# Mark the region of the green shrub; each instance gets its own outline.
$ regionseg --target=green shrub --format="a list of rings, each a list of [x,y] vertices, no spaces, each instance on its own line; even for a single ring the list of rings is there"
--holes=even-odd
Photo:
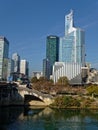
[[[86,88],[86,89],[89,95],[96,94],[98,94],[98,86],[94,85],[92,85]]]
[[[78,99],[75,99],[69,96],[60,96],[62,97],[57,97],[55,100],[53,105],[61,107],[80,107],[80,103]]]

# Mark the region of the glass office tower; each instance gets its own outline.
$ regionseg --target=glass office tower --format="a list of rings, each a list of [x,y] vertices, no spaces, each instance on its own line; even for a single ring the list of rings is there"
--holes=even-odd
[[[70,84],[83,84],[82,69],[80,68],[85,67],[85,34],[84,30],[80,29],[81,28],[76,28],[74,25],[74,21],[73,12],[71,9],[71,12],[67,15],[65,17],[65,35],[64,37],[60,37],[59,50],[59,62],[55,62],[54,66],[53,67],[53,79],[55,83],[57,82],[60,77],[66,76],[69,80]]]
[[[43,76],[48,79],[50,79],[50,63],[48,59],[43,59]]]
[[[14,62],[14,72],[20,72],[20,57],[17,53],[13,53],[12,58]]]
[[[85,47],[84,49],[85,45],[85,35],[84,30],[83,30],[79,28],[74,27],[73,13],[72,9],[70,13],[71,14],[66,15],[65,18],[65,36],[60,38],[59,53],[59,61],[62,62],[74,63],[78,63],[82,64],[83,67],[85,64]]]
[[[0,80],[6,80],[7,78],[7,73],[8,63],[8,59],[9,47],[9,43],[7,39],[5,37],[1,36],[0,37]]]
[[[52,73],[52,69],[53,65],[57,60],[58,62],[59,50],[59,37],[51,35],[47,37],[46,46],[46,59],[50,60],[49,61],[50,66],[49,64],[50,67],[50,76]]]

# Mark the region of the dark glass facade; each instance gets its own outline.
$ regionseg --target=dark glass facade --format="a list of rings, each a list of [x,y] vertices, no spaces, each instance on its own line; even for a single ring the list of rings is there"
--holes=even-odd
[[[48,59],[43,59],[43,76],[48,79],[50,78],[50,64]]]
[[[52,69],[53,65],[57,60],[58,62],[59,57],[58,59],[59,53],[59,37],[51,35],[52,36],[48,36],[47,38],[46,45],[46,59],[48,59],[50,64],[50,76],[52,73]]]

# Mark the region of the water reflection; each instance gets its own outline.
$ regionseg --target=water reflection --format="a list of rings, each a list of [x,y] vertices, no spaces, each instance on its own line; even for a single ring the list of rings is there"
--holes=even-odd
[[[18,108],[14,107],[0,107],[0,130],[6,130],[6,126],[10,124],[11,124],[16,121],[16,120],[23,111],[23,107],[16,107]]]
[[[98,130],[98,110],[69,110],[53,109],[46,107],[48,108],[37,108],[19,107],[2,107],[4,108],[0,108],[0,130]]]

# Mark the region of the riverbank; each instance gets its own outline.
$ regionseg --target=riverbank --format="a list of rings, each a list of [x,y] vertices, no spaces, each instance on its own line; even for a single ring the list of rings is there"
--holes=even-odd
[[[83,96],[77,95],[73,96],[59,95],[61,96],[57,96],[54,100],[54,101],[50,106],[51,108],[55,108],[70,109],[98,109],[98,98],[95,98],[91,96]]]

